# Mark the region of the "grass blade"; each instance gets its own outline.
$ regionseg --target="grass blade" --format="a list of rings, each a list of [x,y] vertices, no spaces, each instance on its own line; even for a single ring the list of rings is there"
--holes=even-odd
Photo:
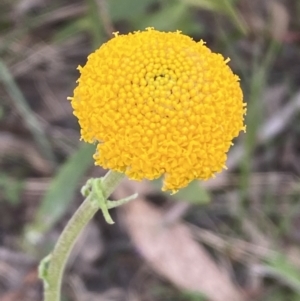
[[[43,155],[53,164],[55,164],[55,159],[50,142],[47,140],[45,132],[44,133],[43,128],[35,116],[35,114],[28,105],[26,100],[21,91],[15,82],[11,74],[5,64],[1,59],[0,62],[0,79],[4,85],[15,106],[19,113],[22,117],[38,146]]]

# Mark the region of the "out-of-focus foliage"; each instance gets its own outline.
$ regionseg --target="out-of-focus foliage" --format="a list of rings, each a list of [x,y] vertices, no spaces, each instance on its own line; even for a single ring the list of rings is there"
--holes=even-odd
[[[79,190],[87,177],[104,175],[104,170],[92,167],[92,148],[79,145],[79,129],[66,97],[71,95],[78,75],[77,66],[85,64],[87,55],[110,38],[114,31],[125,33],[151,26],[161,30],[180,30],[198,40],[203,38],[211,49],[231,59],[230,65],[240,77],[245,99],[248,104],[247,133],[235,141],[227,162],[228,169],[211,181],[200,183],[195,182],[174,196],[161,195],[153,184],[151,198],[140,192],[140,197],[156,203],[156,208],[165,213],[171,224],[184,223],[200,246],[204,246],[222,271],[227,271],[233,284],[238,286],[247,300],[264,301],[296,301],[300,299],[299,287],[300,255],[299,157],[300,65],[300,1],[296,0],[114,0],[62,1],[40,0],[3,0],[0,4],[0,244],[0,299],[6,298],[10,301],[41,300],[37,277],[31,269],[36,265],[42,254],[36,250],[47,250],[52,247],[64,224],[81,201]],[[65,300],[79,300],[81,296],[106,300],[124,300],[128,298],[144,301],[185,301],[202,300],[200,295],[190,293],[155,274],[140,255],[138,245],[129,244],[128,236],[132,234],[120,223],[109,229],[97,215],[88,234],[84,234],[79,243],[87,248],[77,247],[76,260],[68,274],[68,288],[64,290]],[[35,229],[38,240],[28,239],[28,229]],[[186,258],[178,256],[178,262]]]

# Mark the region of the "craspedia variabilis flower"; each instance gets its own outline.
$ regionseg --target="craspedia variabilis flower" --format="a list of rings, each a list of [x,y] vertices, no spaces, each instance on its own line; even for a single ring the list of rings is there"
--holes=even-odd
[[[82,140],[91,143],[98,143],[94,157],[96,164],[105,168],[125,173],[129,178],[137,180],[146,179],[152,180],[164,175],[163,190],[175,191],[185,186],[194,179],[208,179],[225,167],[226,154],[234,138],[244,129],[243,116],[246,110],[237,76],[233,74],[222,55],[213,53],[205,46],[203,41],[197,42],[179,32],[160,32],[148,27],[146,31],[131,33],[127,35],[117,35],[103,45],[88,57],[85,67],[79,67],[80,76],[71,101],[75,116],[79,119]]]

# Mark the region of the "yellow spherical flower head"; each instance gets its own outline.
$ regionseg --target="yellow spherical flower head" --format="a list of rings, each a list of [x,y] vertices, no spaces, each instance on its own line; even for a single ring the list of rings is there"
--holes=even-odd
[[[94,157],[96,164],[108,169],[125,173],[129,178],[137,180],[147,179],[152,180],[164,175],[163,190],[175,191],[185,186],[194,179],[208,179],[225,167],[226,155],[232,140],[244,129],[243,118],[245,111],[242,92],[237,77],[228,66],[222,55],[213,53],[205,46],[203,41],[197,42],[179,32],[162,32],[149,28],[145,31],[131,33],[127,35],[117,35],[89,56],[86,65],[78,68],[81,74],[71,102],[75,115],[79,119],[82,139],[90,143],[98,143]]]

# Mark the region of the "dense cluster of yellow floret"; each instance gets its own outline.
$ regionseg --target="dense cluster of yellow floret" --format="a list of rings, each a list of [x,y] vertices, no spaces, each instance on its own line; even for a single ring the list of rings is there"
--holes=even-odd
[[[121,35],[115,34],[114,38],[110,40],[89,56],[86,65],[78,68],[81,74],[71,102],[74,110],[74,114],[78,117],[81,129],[81,136],[84,141],[91,143],[98,143],[96,152],[94,156],[96,164],[105,168],[125,173],[129,178],[137,180],[148,179],[152,180],[164,175],[163,190],[175,191],[185,186],[194,179],[208,179],[225,167],[226,154],[234,138],[244,129],[243,116],[246,110],[238,78],[231,70],[222,55],[211,52],[202,41],[196,42],[189,37],[178,32],[161,32],[150,28],[145,31]]]

